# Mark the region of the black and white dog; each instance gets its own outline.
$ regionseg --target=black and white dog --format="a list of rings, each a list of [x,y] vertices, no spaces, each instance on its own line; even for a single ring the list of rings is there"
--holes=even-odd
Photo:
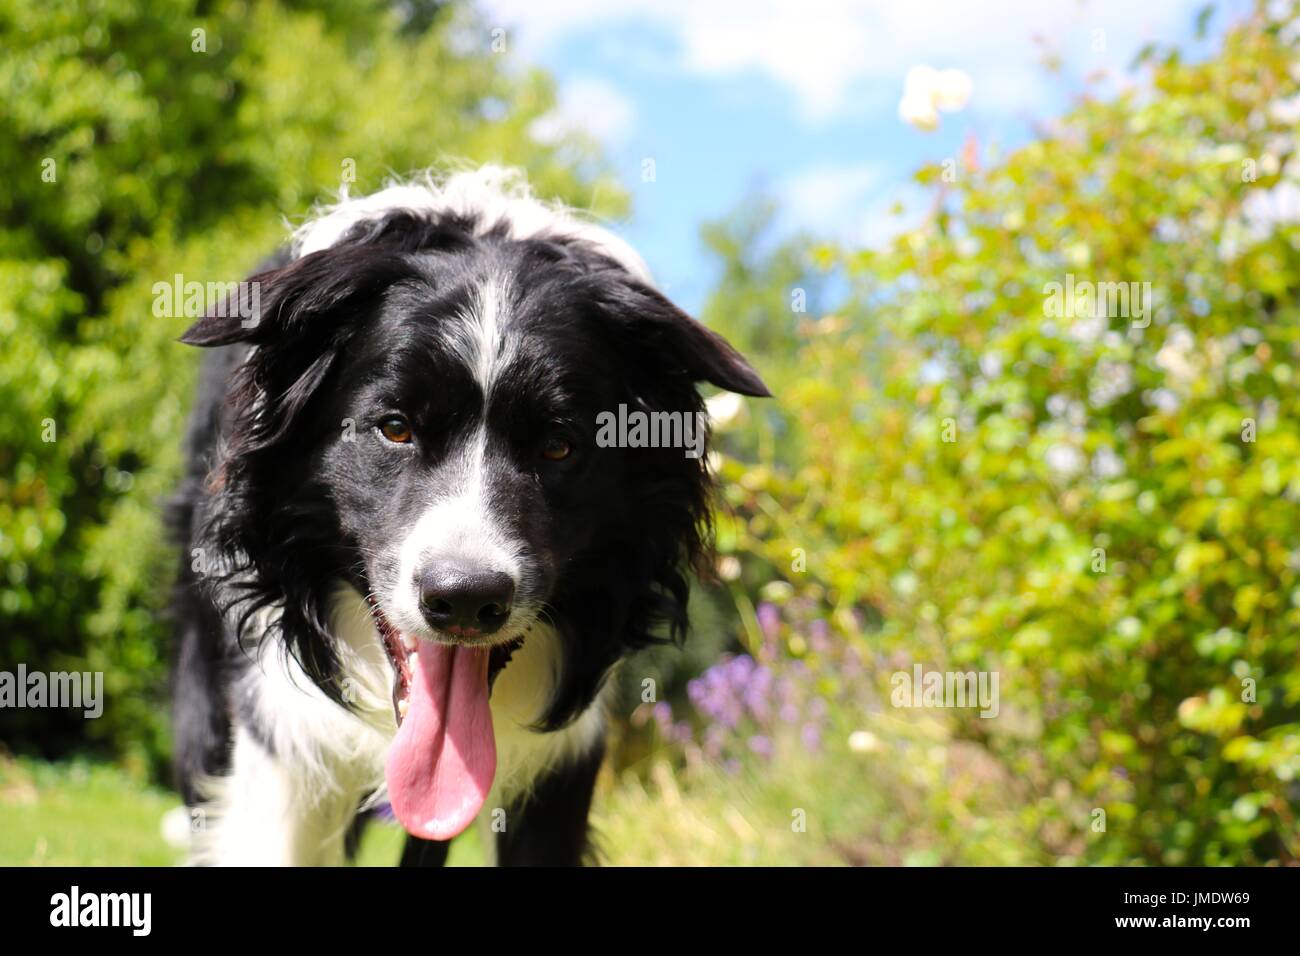
[[[478,818],[491,823],[494,858],[501,864],[578,864],[587,853],[587,814],[603,748],[602,690],[615,663],[630,651],[686,630],[687,574],[706,557],[711,484],[705,457],[677,447],[610,447],[596,440],[598,415],[621,408],[702,418],[701,381],[754,397],[769,391],[738,352],[656,292],[639,257],[613,234],[532,197],[519,174],[489,167],[392,187],[330,208],[295,232],[292,247],[184,334],[185,343],[211,348],[190,428],[186,476],[173,516],[186,547],[178,605],[181,629],[173,681],[177,771],[183,795],[198,817],[192,859],[219,864],[330,864],[342,862],[358,814],[386,801],[410,835],[403,862],[440,863],[449,840]]]

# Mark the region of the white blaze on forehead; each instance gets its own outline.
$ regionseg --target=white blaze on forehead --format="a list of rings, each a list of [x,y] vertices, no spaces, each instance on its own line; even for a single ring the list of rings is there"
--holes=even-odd
[[[487,397],[497,375],[510,358],[510,341],[505,333],[512,303],[512,286],[508,275],[493,272],[476,287],[469,307],[458,316],[458,321],[450,326],[448,338],[451,348],[467,366]]]
[[[457,473],[450,478],[451,492],[433,503],[422,513],[401,544],[398,578],[388,604],[399,628],[410,631],[422,627],[417,578],[428,562],[445,560],[506,573],[518,589],[521,585],[523,574],[521,555],[523,549],[498,522],[496,510],[492,508],[487,465],[487,432],[483,425],[457,465]]]

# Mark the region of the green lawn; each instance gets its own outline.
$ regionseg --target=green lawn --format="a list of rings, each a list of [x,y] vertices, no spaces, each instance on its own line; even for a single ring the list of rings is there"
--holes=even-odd
[[[1033,822],[1014,797],[1014,780],[978,747],[950,739],[943,722],[928,716],[890,714],[834,721],[823,749],[809,754],[793,739],[779,740],[774,761],[749,763],[733,774],[706,765],[674,766],[658,751],[618,774],[607,767],[599,780],[592,816],[602,862],[608,865],[904,865],[1037,864],[1070,862],[1042,854],[1034,838]],[[171,865],[181,858],[162,838],[162,817],[179,803],[174,793],[144,785],[116,766],[79,761],[56,763],[0,758],[0,865]],[[403,835],[394,824],[372,824],[365,834],[357,866],[388,866],[399,860]],[[482,865],[483,855],[477,828],[472,828],[452,844],[450,865]],[[849,746],[850,733],[870,730],[868,745]]]
[[[174,793],[142,785],[114,766],[80,761],[51,764],[38,760],[0,758],[0,866],[57,865],[120,866],[169,866],[182,862],[180,853],[165,842],[162,833],[163,816],[180,803]],[[357,866],[388,866],[396,862],[401,852],[402,834],[396,825],[376,824],[367,827]],[[462,866],[479,864],[483,858],[476,831],[472,829],[453,844],[448,865]]]
[[[138,785],[117,768],[80,761],[54,764],[23,759],[13,760],[0,758],[0,865],[91,865],[96,866],[171,865],[179,861],[178,854],[162,840],[161,817],[178,802],[172,794]]]

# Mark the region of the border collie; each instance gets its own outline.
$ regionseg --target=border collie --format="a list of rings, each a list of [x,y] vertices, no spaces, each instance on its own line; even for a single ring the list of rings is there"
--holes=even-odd
[[[187,468],[172,518],[185,549],[177,606],[180,628],[173,679],[177,775],[193,818],[192,861],[219,864],[336,864],[344,861],[361,818],[386,802],[408,833],[403,863],[439,864],[451,839],[476,819],[488,822],[490,852],[499,864],[576,864],[588,859],[587,814],[604,747],[603,691],[618,660],[635,649],[685,634],[688,575],[708,560],[711,481],[704,454],[671,447],[604,447],[594,441],[597,417],[620,407],[701,416],[700,382],[754,397],[770,394],[756,372],[730,345],[660,295],[635,251],[607,231],[532,196],[519,173],[488,167],[436,180],[430,176],[330,207],[298,229],[289,248],[191,326],[181,341],[209,349],[187,438]]]

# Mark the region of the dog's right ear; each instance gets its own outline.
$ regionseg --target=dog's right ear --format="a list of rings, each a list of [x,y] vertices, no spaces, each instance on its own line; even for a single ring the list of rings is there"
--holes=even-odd
[[[253,355],[239,366],[229,390],[232,440],[228,450],[227,474],[236,475],[253,467],[255,456],[282,443],[292,432],[292,425],[322,385],[351,333],[370,315],[390,285],[415,275],[407,260],[390,249],[347,243],[312,253],[282,267],[259,273],[237,287],[237,291],[213,307],[187,331],[180,341],[205,348],[243,342],[258,346]]]
[[[182,343],[209,348],[243,341],[258,344],[285,343],[310,327],[318,333],[330,333],[336,324],[327,317],[346,315],[351,311],[348,307],[370,296],[373,302],[391,284],[411,274],[403,257],[377,253],[376,248],[346,244],[311,253],[286,265],[257,274],[238,284],[235,292],[214,305],[179,338]]]

